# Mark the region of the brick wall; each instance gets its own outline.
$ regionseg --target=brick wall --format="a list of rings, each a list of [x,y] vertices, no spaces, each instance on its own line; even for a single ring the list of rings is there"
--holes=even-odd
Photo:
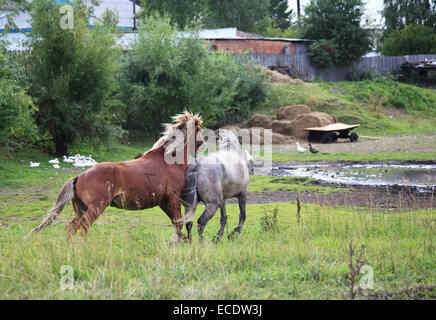
[[[244,52],[250,49],[254,53],[281,54],[285,54],[285,46],[290,46],[290,54],[294,55],[296,51],[296,44],[286,41],[261,40],[259,39],[254,40],[242,39],[229,39],[223,40],[217,39],[211,41],[212,47],[214,50],[218,50],[227,51],[233,53]]]

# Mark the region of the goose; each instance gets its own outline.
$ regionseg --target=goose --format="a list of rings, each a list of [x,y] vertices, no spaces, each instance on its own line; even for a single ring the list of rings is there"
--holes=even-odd
[[[53,168],[58,169],[60,169],[60,166],[58,164],[54,164],[53,167]]]
[[[58,158],[56,158],[52,160],[47,161],[51,164],[59,164],[59,162]]]
[[[250,162],[253,160],[253,156],[246,150],[243,151],[245,152],[247,161]]]
[[[301,153],[302,153],[306,152],[306,148],[300,146],[299,142],[296,142],[297,147],[297,151]]]
[[[73,163],[74,161],[72,157],[67,158],[64,154],[63,159],[63,161],[69,163]]]
[[[40,163],[36,162],[35,163],[31,162],[30,161],[29,167],[39,167]]]
[[[314,149],[310,143],[309,146],[310,147],[309,150],[311,153],[318,153],[319,151],[319,150],[315,148]]]

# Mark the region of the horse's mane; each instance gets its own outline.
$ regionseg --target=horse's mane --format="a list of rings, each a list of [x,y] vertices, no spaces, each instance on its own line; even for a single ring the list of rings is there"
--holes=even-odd
[[[166,150],[166,152],[171,152],[176,149],[181,145],[179,144],[184,144],[184,141],[173,141],[173,137],[176,135],[176,131],[186,129],[189,122],[193,122],[196,129],[199,128],[201,129],[203,123],[201,118],[198,114],[194,114],[185,110],[183,113],[176,115],[172,117],[173,122],[169,123],[163,124],[164,129],[159,140],[156,141],[152,148],[142,155],[146,155],[159,148],[166,145],[169,142],[174,142],[171,145],[171,150]]]

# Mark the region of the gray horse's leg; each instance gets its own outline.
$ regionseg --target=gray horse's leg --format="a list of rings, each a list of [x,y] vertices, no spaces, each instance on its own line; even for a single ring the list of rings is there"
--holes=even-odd
[[[192,231],[193,222],[191,221],[185,224],[186,226],[188,237],[189,240],[192,240],[191,229]]]
[[[239,219],[239,223],[229,235],[229,238],[233,237],[236,233],[237,234],[241,233],[242,227],[245,221],[246,217],[246,205],[247,197],[246,192],[242,192],[242,193],[238,195],[238,200],[240,212]]]
[[[222,236],[223,235],[227,220],[227,219],[225,203],[224,201],[223,203],[220,207],[220,211],[221,215],[220,220],[220,228],[216,237],[214,241],[217,242]]]
[[[206,207],[203,213],[200,217],[197,222],[197,228],[200,240],[201,242],[203,239],[203,232],[205,227],[209,220],[213,217],[217,210],[220,206],[218,203],[206,203],[205,206]]]

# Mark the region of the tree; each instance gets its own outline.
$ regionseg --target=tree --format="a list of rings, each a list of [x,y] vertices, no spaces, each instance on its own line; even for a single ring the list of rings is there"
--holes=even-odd
[[[433,32],[436,32],[436,0],[384,0],[384,5],[382,13],[385,20],[386,29],[383,36],[386,37],[393,31],[402,29],[407,25],[424,25],[433,28]]]
[[[337,58],[337,50],[334,43],[331,41],[323,39],[314,41],[309,47],[308,54],[314,64],[322,68],[328,68],[332,67],[336,64]]]
[[[243,31],[257,33],[261,34],[265,31],[269,23],[269,0],[209,0],[208,9],[209,9],[209,13],[205,20],[207,27],[212,28],[216,28],[235,27]]]
[[[363,0],[311,0],[309,5],[305,9],[305,16],[303,19],[304,37],[309,39],[316,40],[324,39],[333,41],[338,51],[338,60],[339,64],[350,65],[371,49],[371,31],[367,29],[362,28],[360,24],[363,14]]]
[[[36,138],[36,127],[34,122],[33,115],[36,110],[32,98],[27,94],[25,89],[21,88],[17,80],[15,66],[10,61],[14,59],[8,54],[4,48],[4,42],[0,38],[0,159],[6,154],[17,149],[25,143],[33,142]]]
[[[392,56],[422,54],[436,54],[436,33],[434,33],[431,27],[420,25],[407,25],[402,29],[393,31],[385,40],[383,44],[382,51],[383,55]]]
[[[194,112],[200,112],[205,122],[209,128],[215,128],[228,123],[242,121],[252,110],[265,101],[270,88],[261,71],[256,68],[249,68],[245,65],[235,62],[231,56],[213,51],[191,30],[185,28],[182,39],[178,30],[170,21],[169,17],[162,18],[157,15],[152,15],[144,19],[138,29],[138,37],[131,51],[127,53],[127,59],[123,67],[121,86],[120,99],[128,104],[128,120],[125,128],[147,137],[156,136],[161,129],[161,123],[168,122],[171,116],[182,111],[186,108]]]
[[[288,11],[288,4],[287,0],[270,0],[270,4],[269,11],[273,24],[273,28],[274,27],[278,28],[283,31],[287,29],[291,26],[291,21],[293,14],[293,13],[292,9]]]
[[[143,10],[139,16],[150,15],[154,13],[158,13],[162,16],[166,15],[170,17],[172,22],[176,24],[181,28],[183,28],[192,21],[201,21],[204,17],[206,13],[208,4],[208,0],[168,0],[164,1],[160,0],[142,0],[140,2]]]
[[[116,87],[115,77],[116,69],[117,50],[113,48],[115,43],[110,27],[97,25],[93,28],[88,28],[92,7],[87,7],[82,0],[70,1],[74,7],[74,24],[73,29],[63,29],[60,25],[60,4],[54,0],[33,1],[29,9],[32,20],[32,30],[28,36],[29,56],[28,60],[30,83],[30,93],[37,98],[37,103],[39,110],[36,114],[36,121],[41,133],[48,132],[53,139],[56,155],[61,156],[68,153],[68,146],[81,138],[102,141],[108,133],[111,124],[107,116],[106,109],[111,102],[110,97]]]

